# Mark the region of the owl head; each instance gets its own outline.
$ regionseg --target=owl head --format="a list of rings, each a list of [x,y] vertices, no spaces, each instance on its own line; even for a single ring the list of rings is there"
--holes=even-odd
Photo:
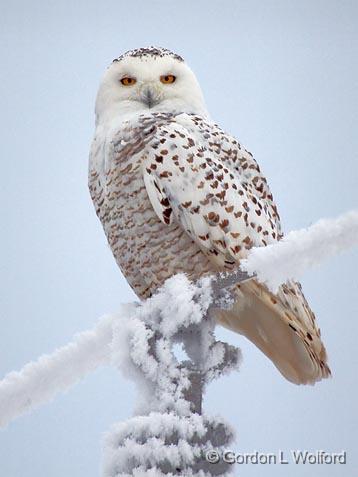
[[[114,60],[105,73],[100,85],[96,102],[96,113],[97,123],[109,122],[116,118],[126,119],[134,115],[152,112],[182,112],[198,114],[208,116],[201,90],[195,75],[180,56],[166,49],[153,47],[131,50]]]

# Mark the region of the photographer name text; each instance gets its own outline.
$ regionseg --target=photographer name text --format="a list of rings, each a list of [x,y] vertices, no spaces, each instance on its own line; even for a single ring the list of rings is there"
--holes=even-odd
[[[293,450],[286,452],[280,450],[275,453],[254,451],[249,453],[241,453],[230,450],[223,450],[211,449],[206,451],[205,456],[206,461],[213,464],[224,462],[230,464],[237,464],[246,465],[250,464],[257,465],[266,465],[279,464],[283,465],[292,463],[298,465],[300,464],[305,465],[324,465],[347,464],[347,451],[335,452],[327,452],[323,450],[310,451],[306,450]]]

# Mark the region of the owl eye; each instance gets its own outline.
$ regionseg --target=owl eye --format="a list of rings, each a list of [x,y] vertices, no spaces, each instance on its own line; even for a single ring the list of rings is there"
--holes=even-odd
[[[120,80],[122,84],[122,85],[127,86],[131,86],[135,84],[137,80],[135,78],[131,77],[125,77]]]
[[[170,84],[175,82],[176,78],[174,75],[164,75],[160,76],[160,81],[164,84]]]

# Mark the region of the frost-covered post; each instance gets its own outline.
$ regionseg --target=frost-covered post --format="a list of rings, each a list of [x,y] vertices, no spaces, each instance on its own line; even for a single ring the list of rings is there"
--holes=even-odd
[[[25,365],[21,370],[8,373],[0,382],[0,428],[5,427],[14,419],[37,408],[68,389],[98,367],[113,363],[137,382],[139,389],[137,416],[124,423],[115,425],[107,437],[104,452],[104,477],[121,476],[149,476],[156,477],[173,475],[206,477],[230,473],[223,464],[210,464],[204,460],[206,450],[220,450],[229,444],[233,434],[229,426],[219,419],[213,419],[203,414],[201,408],[202,394],[206,384],[222,373],[237,367],[241,355],[236,348],[215,341],[213,334],[214,325],[209,308],[230,306],[230,285],[247,279],[253,274],[274,293],[280,283],[290,279],[299,279],[305,271],[318,265],[328,258],[358,245],[358,211],[351,211],[335,219],[322,219],[308,228],[291,232],[275,244],[251,249],[247,258],[240,263],[241,269],[230,275],[217,277],[212,280],[208,278],[195,285],[189,283],[185,277],[179,275],[168,280],[158,294],[140,305],[123,307],[122,313],[102,317],[94,328],[80,333],[68,344]],[[189,360],[180,364],[173,354],[172,348],[175,343],[182,343]],[[215,453],[207,456],[215,461]]]
[[[139,400],[134,418],[115,425],[106,437],[104,448],[104,477],[173,475],[178,476],[220,476],[230,474],[230,465],[224,462],[210,463],[207,452],[213,449],[219,452],[228,447],[233,438],[233,430],[223,420],[205,415],[202,411],[202,395],[206,385],[213,379],[228,371],[238,367],[241,355],[237,348],[215,340],[213,332],[215,324],[210,312],[211,307],[224,306],[230,301],[230,295],[224,290],[239,279],[247,279],[247,274],[239,272],[229,278],[219,276],[214,279],[207,278],[194,285],[183,275],[178,275],[167,281],[157,295],[137,306],[127,306],[124,314],[126,318],[125,323],[120,320],[114,323],[112,349],[113,361],[128,376],[138,384]],[[188,358],[180,363],[173,352],[174,344],[181,344]]]

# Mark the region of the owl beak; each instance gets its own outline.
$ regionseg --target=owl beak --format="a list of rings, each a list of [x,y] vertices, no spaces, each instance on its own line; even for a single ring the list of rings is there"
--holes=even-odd
[[[160,102],[160,96],[159,92],[157,88],[151,85],[145,85],[141,90],[140,95],[140,99],[146,106],[150,108],[156,105]]]

